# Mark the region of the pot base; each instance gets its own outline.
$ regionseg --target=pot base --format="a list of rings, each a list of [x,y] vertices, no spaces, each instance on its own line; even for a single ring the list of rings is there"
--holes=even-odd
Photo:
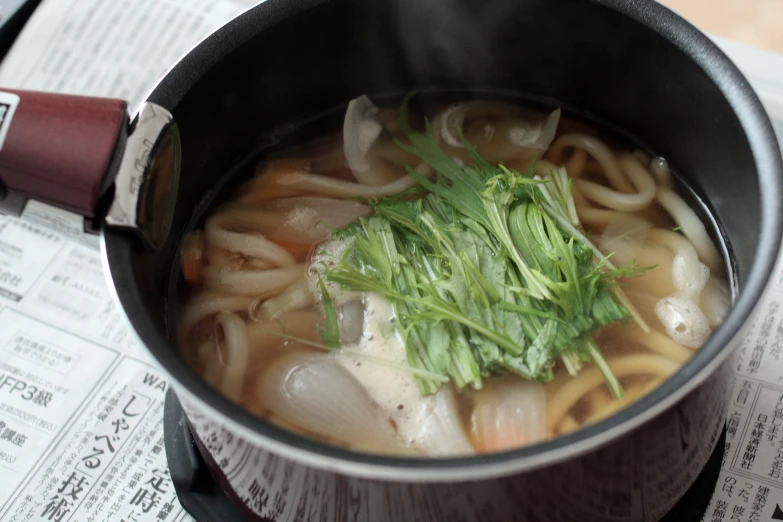
[[[166,454],[172,480],[178,499],[188,513],[198,522],[241,522],[249,519],[250,511],[236,506],[241,502],[232,492],[228,493],[215,481],[197,448],[182,408],[174,392],[169,390],[165,399],[164,414],[164,438]],[[724,450],[726,433],[725,428],[704,469],[677,505],[662,518],[660,522],[680,522],[686,520],[701,520],[707,509],[718,480]],[[254,516],[251,520],[267,521]]]

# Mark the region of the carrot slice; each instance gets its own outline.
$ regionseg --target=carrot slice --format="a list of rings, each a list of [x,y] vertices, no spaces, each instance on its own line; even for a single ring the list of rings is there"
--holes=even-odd
[[[298,158],[285,158],[283,159],[271,160],[258,166],[257,175],[248,182],[240,191],[242,195],[242,200],[250,202],[262,201],[296,195],[302,192],[297,189],[292,189],[278,183],[281,177],[291,174],[309,172],[311,164],[310,160]]]
[[[203,233],[200,229],[190,233],[184,241],[181,263],[183,276],[188,283],[193,284],[199,284],[201,280],[204,262],[204,242]]]

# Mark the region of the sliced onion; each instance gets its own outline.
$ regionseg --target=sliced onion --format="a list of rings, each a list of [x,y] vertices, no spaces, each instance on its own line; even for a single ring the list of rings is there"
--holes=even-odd
[[[311,356],[300,353],[287,353],[270,364],[260,376],[256,388],[256,393],[264,408],[285,421],[317,434],[344,442],[361,449],[385,450],[398,446],[395,432],[388,420],[381,417],[378,410],[358,381],[337,361],[327,356]]]
[[[328,237],[333,230],[343,228],[361,217],[368,215],[371,211],[370,206],[354,201],[337,200],[330,198],[304,197],[279,200],[268,207],[269,211],[282,213],[282,222],[280,226],[270,233],[268,237],[294,242],[299,242],[311,244],[319,242]]]
[[[340,309],[339,323],[341,339],[344,344],[355,344],[360,341],[364,331],[364,306],[361,300],[357,299],[353,299],[346,302]]]
[[[505,105],[482,102],[471,102],[455,104],[445,109],[438,115],[436,125],[439,132],[437,137],[446,145],[457,148],[464,148],[459,136],[460,129],[477,148],[492,141],[505,141],[518,148],[537,150],[545,150],[550,146],[555,137],[561,114],[560,109],[555,110],[544,119],[533,113],[525,114],[525,118],[508,118],[520,112],[507,110],[501,115],[495,114]],[[477,119],[466,125],[466,120],[471,116]]]
[[[681,345],[695,349],[701,347],[708,339],[712,332],[709,322],[699,307],[691,300],[685,297],[674,295],[661,299],[656,305],[656,314],[663,325],[670,338]]]
[[[317,197],[290,197],[267,202],[248,204],[244,203],[235,205],[224,210],[222,214],[225,220],[243,229],[264,234],[269,238],[297,243],[312,244],[322,241],[335,229],[343,228],[357,219],[370,213],[370,207],[359,202]]]
[[[378,138],[383,130],[383,126],[377,119],[378,109],[365,94],[349,102],[344,121],[343,130],[343,150],[347,165],[351,170],[358,181],[364,183],[367,178],[366,174],[370,169],[370,165],[366,158],[369,149]]]
[[[475,451],[466,434],[459,415],[453,390],[445,385],[433,396],[424,397],[418,407],[418,418],[415,424],[415,432],[411,434],[404,434],[412,436],[411,445],[425,454],[431,456],[453,456],[474,454]]]
[[[548,115],[545,120],[529,121],[515,120],[513,126],[508,130],[506,135],[508,140],[513,144],[519,147],[540,150],[545,150],[549,148],[555,137],[560,119],[562,110],[558,109]]]
[[[728,285],[722,280],[712,277],[707,282],[700,296],[700,306],[713,329],[723,322],[731,304],[731,293]]]
[[[468,107],[466,104],[461,103],[452,105],[441,112],[439,116],[440,132],[439,138],[445,143],[450,146],[458,148],[464,148],[459,137],[459,131],[463,126]]]
[[[547,437],[546,409],[546,394],[542,385],[516,377],[505,377],[489,381],[486,387],[475,394],[474,407],[471,416],[471,432],[475,447],[481,454],[508,450],[537,442]]]
[[[678,291],[682,295],[697,302],[699,296],[710,277],[710,270],[704,263],[698,262],[694,263],[694,269],[691,269],[691,265],[682,254],[677,253],[674,258],[672,265],[672,279],[673,285]]]
[[[652,224],[645,220],[632,215],[621,215],[610,220],[600,238],[599,245],[599,250],[607,255],[613,252],[612,262],[618,266],[625,265],[636,261],[640,251],[646,240],[648,231],[652,228]]]

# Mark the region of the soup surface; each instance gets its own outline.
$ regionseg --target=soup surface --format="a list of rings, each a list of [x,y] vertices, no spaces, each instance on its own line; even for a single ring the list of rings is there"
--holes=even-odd
[[[561,118],[561,111],[543,112],[496,101],[469,101],[416,110],[408,98],[399,108],[380,108],[364,95],[349,103],[341,130],[263,158],[254,176],[186,238],[182,252],[183,293],[178,336],[184,358],[215,388],[250,411],[289,430],[361,451],[424,456],[447,456],[504,451],[567,433],[617,412],[667,379],[706,341],[727,312],[731,300],[721,256],[699,217],[676,190],[666,161],[626,147],[589,125]]]

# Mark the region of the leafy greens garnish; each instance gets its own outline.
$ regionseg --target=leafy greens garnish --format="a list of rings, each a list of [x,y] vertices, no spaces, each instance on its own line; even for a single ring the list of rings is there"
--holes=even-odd
[[[337,349],[341,348],[341,343],[338,319],[331,297],[322,279],[319,278],[318,285],[322,295],[322,299],[325,315],[325,325],[324,329],[318,327],[318,331],[324,343],[324,345],[331,349]]]
[[[388,197],[372,204],[375,212],[334,235],[352,244],[340,261],[324,271],[325,278],[353,291],[376,292],[391,301],[403,335],[408,362],[412,367],[449,378],[459,388],[481,388],[485,377],[501,372],[510,372],[535,381],[550,381],[554,364],[559,358],[573,375],[587,362],[593,362],[602,373],[613,396],[622,397],[622,388],[589,334],[605,324],[629,319],[629,313],[611,293],[618,279],[640,272],[637,268],[608,271],[602,263],[595,263],[593,249],[564,229],[579,226],[566,173],[558,171],[545,181],[534,176],[534,163],[525,174],[486,162],[466,139],[462,144],[470,152],[472,164],[460,165],[438,146],[428,122],[424,133],[413,132],[407,124],[407,99],[400,110],[399,123],[411,144],[397,143],[435,170],[436,176],[432,181],[409,167],[408,171],[429,193],[414,202],[402,197]],[[421,394],[435,393],[443,380],[416,376]],[[329,331],[329,304],[324,300]]]

